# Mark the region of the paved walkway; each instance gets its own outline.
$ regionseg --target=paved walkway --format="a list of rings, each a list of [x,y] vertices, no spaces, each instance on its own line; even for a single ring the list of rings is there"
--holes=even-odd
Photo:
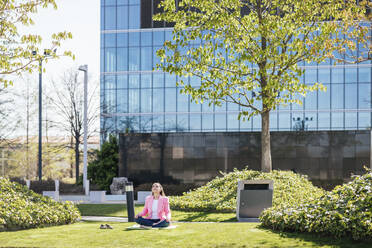
[[[82,216],[81,220],[83,221],[87,221],[106,222],[128,222],[128,218],[120,217],[112,217],[94,216]],[[177,221],[172,221],[173,223],[177,222],[178,223],[218,223],[216,222],[195,222]],[[259,223],[259,219],[255,218],[251,218],[249,221],[245,221],[248,222]],[[239,223],[237,222],[230,222],[233,223]]]

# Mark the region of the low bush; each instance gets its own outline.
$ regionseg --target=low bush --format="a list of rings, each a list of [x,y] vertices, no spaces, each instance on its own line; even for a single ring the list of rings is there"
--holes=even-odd
[[[266,210],[261,214],[260,219],[264,227],[268,227],[276,230],[287,231],[312,232],[325,234],[334,236],[338,238],[344,236],[350,236],[355,240],[372,240],[372,173],[370,172],[361,176],[357,176],[350,182],[341,186],[337,186],[333,191],[327,193],[323,196],[306,203],[301,204],[286,208],[278,207],[274,207]]]
[[[241,171],[235,169],[232,173],[222,173],[222,177],[217,177],[203,186],[186,193],[182,196],[176,197],[171,197],[170,202],[172,208],[187,211],[205,211],[228,212],[234,212],[236,209],[237,185],[238,181],[243,180],[254,180],[269,179],[274,181],[274,185],[273,206],[285,206],[305,202],[312,198],[312,197],[317,198],[324,194],[324,190],[313,186],[311,182],[305,176],[288,171],[281,171],[275,170],[269,173],[267,173],[245,169]]]
[[[80,216],[78,209],[70,202],[62,203],[57,202],[47,197],[44,197],[32,191],[27,189],[27,187],[18,183],[9,181],[8,179],[0,178],[0,230],[13,230],[30,228],[65,224],[74,223]]]

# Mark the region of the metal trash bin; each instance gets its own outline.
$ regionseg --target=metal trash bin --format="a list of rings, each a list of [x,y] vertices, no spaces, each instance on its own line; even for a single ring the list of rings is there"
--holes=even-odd
[[[264,209],[272,207],[273,187],[273,180],[244,180],[242,181],[238,181],[237,196],[237,204],[236,213],[238,221],[258,221],[258,217]]]

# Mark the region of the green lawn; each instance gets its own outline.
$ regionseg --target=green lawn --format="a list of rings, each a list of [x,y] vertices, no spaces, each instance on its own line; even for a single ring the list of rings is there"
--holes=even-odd
[[[172,220],[177,221],[185,221],[190,222],[194,221],[201,222],[217,222],[236,221],[236,213],[216,213],[194,212],[188,212],[175,210],[171,210]],[[106,216],[123,217],[127,217],[127,212],[126,205],[122,204],[81,204],[77,206],[80,211],[82,216]],[[135,214],[139,213],[143,209],[143,205],[136,205],[135,210]]]
[[[348,240],[335,240],[324,237],[319,237],[307,234],[277,233],[267,230],[259,228],[257,223],[176,223],[177,228],[169,230],[137,230],[127,231],[124,229],[134,223],[110,223],[114,228],[113,230],[99,229],[100,222],[82,222],[76,224],[36,229],[0,233],[0,247],[162,247],[177,247],[181,248],[186,247],[217,247],[221,248],[240,247],[349,247],[371,247],[372,243],[359,243]]]

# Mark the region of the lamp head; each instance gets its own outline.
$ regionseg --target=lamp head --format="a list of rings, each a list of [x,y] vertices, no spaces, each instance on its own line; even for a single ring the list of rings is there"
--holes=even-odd
[[[83,65],[79,66],[78,70],[86,72],[88,69],[88,65]]]

